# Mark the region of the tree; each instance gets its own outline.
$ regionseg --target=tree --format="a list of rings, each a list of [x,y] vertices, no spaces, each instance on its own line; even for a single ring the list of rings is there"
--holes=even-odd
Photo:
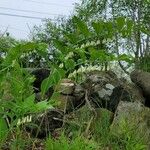
[[[116,21],[121,25],[122,23],[122,31],[123,37],[122,37],[116,33],[115,38],[115,44],[112,44],[112,51],[114,48],[114,50],[118,55],[121,53],[125,53],[129,54],[134,55],[135,59],[135,68],[150,71],[150,65],[148,60],[150,57],[150,39],[149,41],[150,32],[149,27],[150,29],[150,23],[149,25],[150,19],[149,15],[150,11],[150,3],[148,0],[142,1],[144,0],[115,0],[109,1],[105,0],[101,1],[100,0],[88,1],[84,0],[81,5],[78,5],[76,9],[78,13],[78,15],[82,17],[81,18],[89,20],[90,23],[92,19],[93,20],[101,19],[106,20],[112,20]],[[127,26],[128,27],[123,26],[124,23],[126,19],[129,19]],[[126,70],[121,63],[122,62],[119,62],[120,66],[125,70]],[[128,30],[133,30],[131,31],[129,36]]]
[[[95,41],[99,40],[102,45],[101,45],[100,49],[105,49],[105,51],[109,51],[119,56],[124,53],[130,55],[134,56],[135,63],[135,68],[139,68],[148,71],[149,65],[148,59],[149,59],[150,44],[149,35],[150,37],[149,24],[149,15],[150,8],[149,1],[145,0],[146,1],[138,0],[115,0],[111,1],[105,0],[82,0],[82,4],[76,4],[74,15],[70,16],[69,19],[62,19],[61,22],[52,23],[52,22],[48,20],[42,29],[42,33],[40,32],[35,34],[38,38],[45,39],[46,38],[45,42],[49,43],[49,47],[54,52],[58,50],[58,40],[59,42],[59,47],[61,46],[64,50],[66,46],[75,47],[80,47],[95,39]],[[122,69],[126,72],[126,69],[132,64],[127,64],[127,68],[123,65],[126,63],[122,63],[119,59],[119,64]],[[102,32],[98,34],[95,32],[97,29]],[[105,33],[108,32],[109,34]],[[73,16],[76,15],[76,17]]]
[[[135,68],[139,69],[143,69],[149,71],[150,71],[150,66],[145,68],[144,65],[150,65],[148,61],[147,57],[149,58],[150,56],[150,43],[149,38],[150,34],[149,25],[150,19],[148,13],[150,10],[150,4],[148,1],[136,0],[130,0],[132,1],[127,0],[124,0],[120,1],[113,1],[111,7],[112,5],[112,14],[114,19],[117,16],[123,16],[128,18],[132,20],[134,24],[133,25],[133,31],[131,34],[131,36],[126,38],[126,41],[124,45],[127,45],[126,48],[128,50],[129,54],[130,52],[134,54],[135,58]]]

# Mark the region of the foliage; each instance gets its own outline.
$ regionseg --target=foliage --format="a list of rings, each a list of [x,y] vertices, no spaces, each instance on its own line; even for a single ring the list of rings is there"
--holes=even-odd
[[[99,48],[96,47],[96,49],[102,49],[110,52],[118,56],[124,53],[134,57],[134,62],[132,65],[124,62],[125,61],[118,60],[120,66],[127,74],[127,68],[132,67],[139,69],[143,69],[147,68],[147,72],[149,67],[145,67],[139,63],[146,62],[144,59],[149,56],[149,42],[150,44],[149,37],[150,34],[149,29],[149,12],[150,8],[149,1],[143,1],[141,0],[136,3],[136,0],[128,1],[130,0],[120,1],[113,1],[103,0],[101,1],[97,0],[91,1],[83,0],[80,4],[76,4],[75,11],[74,15],[70,16],[68,20],[64,18],[61,20],[58,19],[58,22],[52,23],[49,19],[43,26],[42,34],[46,35],[48,37],[52,37],[48,40],[52,42],[49,43],[53,49],[53,54],[56,52],[57,48],[53,41],[57,40],[61,41],[62,49],[69,45],[72,49],[77,46],[85,45],[90,42],[100,40],[101,44]],[[37,37],[43,41],[41,37],[38,34],[38,29],[36,34],[35,32],[35,41]],[[49,24],[54,27],[49,29]],[[78,59],[79,57],[75,58]],[[53,37],[50,36],[53,35]]]
[[[18,41],[17,41],[13,38],[9,36],[3,36],[1,37],[0,38],[0,48],[1,52],[6,52],[16,44],[17,44]]]
[[[96,131],[93,136],[96,142],[100,143],[101,147],[105,147],[107,146],[113,148],[111,149],[120,150],[118,149],[127,150],[134,150],[132,149],[141,150],[145,150],[147,146],[146,147],[146,143],[144,140],[144,135],[140,132],[138,131],[138,127],[130,123],[130,124],[125,121],[124,119],[119,123],[118,128],[120,131],[119,133],[115,131],[113,131],[110,122],[110,116],[106,113],[105,112],[102,116],[101,121],[96,123]]]
[[[15,132],[16,136],[12,145],[12,149],[16,148],[19,142],[24,144],[24,140],[21,139],[20,125],[23,119],[25,121],[24,117],[30,118],[33,114],[53,108],[50,100],[44,99],[40,102],[35,102],[35,96],[32,85],[34,81],[34,77],[27,72],[24,68],[32,67],[36,68],[41,67],[46,67],[51,69],[51,74],[41,83],[41,94],[43,98],[50,87],[54,86],[63,78],[70,76],[75,73],[77,74],[82,73],[95,65],[95,69],[107,70],[112,64],[117,62],[124,71],[127,72],[125,65],[133,68],[142,69],[146,71],[150,71],[150,66],[149,62],[150,56],[150,49],[149,12],[150,8],[149,1],[123,0],[119,1],[97,0],[83,0],[80,6],[78,3],[75,8],[75,13],[67,19],[65,18],[58,18],[58,21],[54,23],[50,20],[46,20],[44,25],[39,27],[35,26],[33,33],[32,41],[17,41],[10,37],[1,37],[0,40],[0,118],[0,129],[4,131],[0,131],[0,144],[3,143],[11,132]],[[63,134],[56,140],[51,138],[51,137],[46,140],[46,149],[63,149],[70,150],[87,149],[109,148],[131,150],[129,149],[143,150],[145,149],[145,145],[135,130],[133,130],[123,122],[120,126],[123,131],[123,135],[115,135],[110,132],[110,125],[107,116],[105,116],[96,128],[96,133],[90,141],[81,135],[70,139]],[[20,144],[18,148],[22,148]]]
[[[9,36],[4,36],[0,37],[0,64],[2,61],[6,55],[6,54],[9,50],[10,49],[18,43],[18,41],[13,38]]]
[[[61,79],[65,77],[65,71],[64,70],[57,67],[56,69],[56,67],[54,68],[53,68],[51,72],[52,72],[50,76],[48,78],[44,79],[41,85],[41,92],[43,96],[46,92],[47,92],[49,88],[55,85],[57,85],[57,84]]]
[[[121,145],[121,149],[129,150],[134,149],[139,150],[143,150],[147,149],[146,141],[144,141],[144,135],[139,132],[138,127],[138,126],[134,124],[134,126],[131,122],[131,124],[127,123],[125,119],[121,119],[123,120],[119,123],[119,127],[117,127],[121,130],[121,134],[115,134],[114,130],[111,134],[112,136],[111,140],[116,141],[117,145],[115,146],[118,147],[118,145]]]
[[[61,149],[66,150],[86,150],[84,149],[89,150],[98,150],[96,149],[100,148],[94,141],[85,139],[85,138],[80,135],[76,137],[72,138],[74,139],[69,139],[65,136],[63,135],[65,134],[62,134],[59,139],[56,139],[48,138],[46,142],[46,150],[50,150],[48,149],[55,150],[63,150]]]
[[[38,42],[23,42],[25,43],[21,43],[20,46],[21,49],[24,49],[24,51],[21,55],[19,60],[22,66],[22,67],[27,68],[31,68],[36,67],[36,68],[40,67],[38,68],[45,66],[45,67],[48,66],[49,57],[48,54],[48,48],[47,44],[40,42],[36,43]]]
[[[45,110],[48,109],[52,108],[52,106],[48,101],[44,101],[37,103],[35,101],[35,94],[33,93],[33,89],[32,84],[34,80],[34,77],[29,74],[25,69],[21,67],[21,60],[19,59],[22,54],[31,50],[36,47],[41,46],[34,43],[26,43],[28,44],[20,45],[20,44],[8,51],[6,58],[4,60],[1,65],[0,76],[0,103],[1,109],[0,107],[1,113],[0,111],[1,116],[1,120],[0,125],[4,130],[4,132],[6,127],[6,130],[8,125],[9,127],[9,131],[11,131],[14,127],[18,126],[18,120],[19,120],[25,117],[34,113],[40,112]],[[7,121],[7,125],[6,123],[3,119],[4,117]],[[3,133],[1,134],[2,138],[4,137]]]

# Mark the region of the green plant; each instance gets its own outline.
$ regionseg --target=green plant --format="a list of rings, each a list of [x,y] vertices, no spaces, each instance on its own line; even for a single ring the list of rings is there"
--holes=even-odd
[[[105,70],[109,69],[110,64],[116,62],[124,62],[124,64],[128,64],[128,66],[131,66],[134,62],[134,57],[130,55],[126,54],[122,54],[116,55],[115,52],[111,52],[108,47],[113,44],[116,32],[122,37],[126,38],[125,37],[130,35],[133,27],[133,22],[130,20],[123,17],[119,18],[116,18],[116,20],[108,21],[104,21],[102,20],[98,21],[94,21],[93,20],[92,25],[88,25],[82,20],[75,16],[74,16],[72,20],[73,20],[75,28],[75,30],[71,33],[65,31],[61,39],[54,39],[54,45],[57,50],[56,52],[56,56],[58,64],[63,64],[63,69],[67,70],[68,74],[73,73],[76,69],[76,71],[82,66],[92,66],[96,65],[102,69],[100,70]],[[67,56],[71,53],[73,53],[70,57],[66,57],[67,54]],[[64,44],[64,41],[68,41],[66,42]],[[128,24],[130,24],[130,28],[129,26]]]
[[[95,121],[95,126],[94,124],[95,129],[93,135],[94,139],[98,142],[99,142],[104,146],[109,145],[110,143],[110,138],[111,136],[109,130],[110,130],[111,120],[112,115],[108,112],[106,111],[102,111],[101,116],[100,114],[101,119],[99,121]]]
[[[43,31],[41,26],[35,36],[35,42],[18,42],[13,39],[8,37],[4,37],[0,39],[0,48],[3,52],[0,52],[0,127],[0,148],[9,134],[10,135],[14,136],[11,149],[24,149],[26,141],[23,138],[21,134],[21,125],[28,120],[23,118],[32,118],[32,114],[44,111],[53,107],[51,101],[52,100],[43,99],[45,94],[49,88],[56,85],[62,78],[71,76],[71,73],[77,75],[87,71],[93,67],[94,69],[107,70],[110,63],[118,62],[122,69],[126,70],[122,64],[126,64],[130,66],[134,65],[138,68],[149,71],[149,30],[149,2],[139,0],[137,3],[135,0],[115,1],[111,1],[103,0],[99,1],[85,0],[76,10],[76,16],[71,16],[67,21],[63,18],[61,24],[52,23],[51,21],[47,20]],[[68,150],[91,149],[96,150],[100,148],[97,143],[103,148],[111,148],[117,150],[121,149],[124,150],[144,150],[146,147],[144,142],[133,126],[128,126],[124,121],[119,125],[122,131],[122,135],[115,135],[110,132],[110,118],[106,115],[102,116],[101,121],[96,123],[92,140],[88,140],[82,136],[73,136],[71,140],[63,134],[61,135],[59,139],[48,138],[46,142],[46,149],[52,149],[57,150],[61,149]],[[22,67],[42,67],[42,66],[51,68],[51,75],[43,81],[41,85],[42,102],[35,103],[35,96],[32,85],[34,78]],[[75,130],[76,133],[79,127],[72,126]],[[107,11],[110,11],[110,18],[108,18]],[[55,101],[55,93],[51,99]],[[124,52],[127,54],[122,54]]]
[[[137,125],[131,123],[127,123],[125,119],[121,119],[123,120],[119,123],[120,134],[114,132],[110,132],[111,138],[111,142],[116,144],[113,145],[116,147],[120,145],[121,147],[121,149],[126,150],[143,150],[147,149],[146,141],[144,139],[144,134],[141,132],[139,132],[138,127]]]
[[[0,133],[0,148],[5,140],[6,140],[8,132],[8,129],[6,121],[1,114],[0,125],[0,130],[1,128]]]
[[[132,124],[128,124],[125,120],[121,122],[120,125],[122,132],[122,142],[124,143],[125,147],[126,150],[134,149],[139,150],[145,150],[146,148],[146,144],[145,142],[147,141],[144,141],[144,134],[141,133],[143,132],[139,132],[138,127],[138,126]]]
[[[113,149],[118,150],[122,149],[123,150],[144,150],[147,148],[146,141],[144,141],[144,134],[143,134],[137,130],[138,128],[138,127],[130,123],[131,124],[127,123],[123,118],[122,120],[119,124],[118,130],[120,130],[119,135],[117,131],[113,131],[111,128],[111,119],[109,113],[104,112],[101,116],[101,120],[95,124],[95,129],[93,133],[94,140],[98,143],[100,143],[101,147],[110,147]]]
[[[24,45],[18,45],[9,51],[5,59],[1,65],[0,76],[0,97],[0,114],[1,118],[0,123],[1,129],[3,129],[3,133],[1,130],[0,134],[0,138],[4,140],[6,136],[7,138],[7,134],[13,131],[19,132],[19,128],[18,121],[22,120],[25,116],[31,115],[35,113],[45,111],[46,109],[50,109],[53,108],[50,102],[45,100],[44,100],[40,102],[35,102],[35,94],[33,93],[33,89],[32,84],[34,80],[34,77],[29,74],[29,72],[23,68],[22,67],[19,59],[21,55],[27,51],[32,50],[33,48],[39,46],[34,43],[28,43]],[[54,76],[52,78],[54,81]]]
[[[92,140],[88,140],[80,135],[76,136],[78,137],[73,137],[73,139],[71,139],[67,138],[63,133],[59,138],[60,139],[56,139],[48,138],[46,142],[46,150],[63,150],[61,149],[66,150],[86,150],[84,149],[89,150],[98,150],[100,148],[97,143],[96,143]]]

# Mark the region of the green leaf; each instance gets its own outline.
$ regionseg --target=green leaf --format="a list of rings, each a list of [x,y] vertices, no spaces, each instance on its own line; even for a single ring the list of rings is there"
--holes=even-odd
[[[127,28],[127,32],[128,36],[131,36],[133,28],[133,21],[128,19],[126,22]]]
[[[64,41],[58,40],[54,40],[54,44],[57,49],[63,53],[67,53],[67,49],[66,44]]]
[[[38,111],[43,111],[48,109],[52,109],[54,107],[50,104],[49,103],[48,101],[40,101],[42,102],[38,102],[36,105],[36,109],[38,113]]]
[[[38,44],[33,42],[29,42],[25,44],[21,44],[19,48],[22,52],[28,52],[35,49],[35,47],[36,49]]]
[[[44,43],[39,43],[37,46],[37,51],[39,55],[45,58],[47,57],[47,51],[48,45]]]
[[[113,23],[110,21],[108,22],[106,22],[105,25],[106,38],[112,38],[113,34],[113,29],[114,31],[113,27]]]
[[[5,140],[6,136],[7,138],[8,129],[7,124],[5,119],[1,117],[0,120],[0,145],[2,141]]]
[[[24,100],[23,104],[22,104],[24,108],[30,108],[30,110],[33,105],[34,107],[35,94],[32,94],[32,95],[28,97]]]
[[[68,40],[73,44],[76,44],[78,41],[78,35],[75,33],[71,33],[67,34],[66,32],[65,36],[67,39]]]
[[[118,60],[122,61],[126,61],[127,62],[132,63],[133,57],[125,54],[123,54],[119,56],[118,59]]]
[[[85,49],[80,49],[76,52],[77,54],[78,55],[79,55],[83,62],[86,61],[86,57],[85,52],[86,54]]]
[[[125,17],[118,17],[116,20],[117,27],[120,32],[123,28],[125,24]]]
[[[142,33],[146,34],[150,36],[150,29],[148,29],[143,26],[140,28],[141,32],[144,32]]]
[[[75,60],[69,59],[65,61],[65,66],[67,70],[71,70],[75,68],[76,63],[73,61]]]
[[[92,23],[92,27],[93,27],[97,35],[98,34],[99,35],[100,33],[101,35],[104,30],[104,22],[102,21],[98,21],[100,22],[94,22]]]
[[[74,16],[73,20],[74,22],[77,26],[77,27],[85,37],[88,37],[90,35],[90,31],[89,31],[88,27],[85,22],[78,18],[79,17]]]
[[[49,88],[53,86],[53,79],[50,75],[48,78],[44,79],[41,85],[41,92],[43,96],[46,92],[47,92]]]
[[[43,96],[46,92],[47,92],[49,88],[58,83],[60,80],[61,79],[65,76],[65,71],[62,69],[58,68],[54,68],[52,72],[48,78],[44,79],[41,85],[41,92]]]
[[[27,53],[36,49],[38,49],[38,47],[40,48],[42,47],[43,49],[45,45],[40,43],[29,42],[25,44],[19,44],[11,49],[9,51],[6,58],[5,59],[3,63],[4,66],[7,66],[12,64],[13,62],[14,61],[20,59],[20,57],[23,53]]]
[[[90,52],[91,58],[90,57],[91,61],[93,61],[98,60],[102,62],[106,61],[107,54],[106,54],[105,50],[97,50],[93,48],[90,48]]]

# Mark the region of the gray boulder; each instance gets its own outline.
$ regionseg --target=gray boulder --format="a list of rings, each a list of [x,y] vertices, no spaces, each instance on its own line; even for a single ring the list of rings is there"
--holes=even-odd
[[[130,102],[134,101],[138,101],[142,103],[144,103],[144,99],[140,92],[140,90],[133,85],[122,79],[117,78],[117,74],[116,76],[115,73],[111,71],[103,72],[105,71],[96,71],[98,72],[93,72],[89,73],[83,85],[84,85],[86,91],[87,89],[88,93],[88,97],[91,103],[92,102],[95,106],[93,107],[100,107],[105,108],[113,112],[115,112],[119,102],[122,101],[130,101]]]
[[[131,133],[132,137],[134,135],[140,139],[138,140],[143,140],[143,142],[147,145],[148,145],[147,149],[149,149],[150,147],[150,141],[149,143],[150,135],[150,109],[139,102],[126,102],[120,101],[120,102],[115,113],[113,122],[110,128],[112,133],[115,135],[120,136],[124,134],[128,135],[128,137]]]
[[[150,107],[150,73],[141,71],[142,70],[134,70],[131,74],[130,76],[133,83],[134,82],[142,91],[143,95],[145,98],[145,105],[149,107]]]

